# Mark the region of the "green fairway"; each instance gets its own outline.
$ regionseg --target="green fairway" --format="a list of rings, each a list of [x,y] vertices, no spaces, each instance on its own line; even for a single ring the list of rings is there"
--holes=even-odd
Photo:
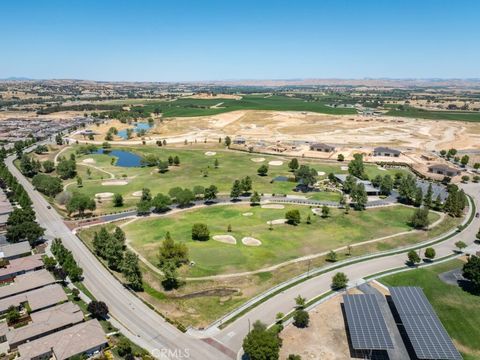
[[[216,185],[221,193],[229,194],[233,181],[248,175],[253,179],[253,189],[260,193],[277,194],[294,194],[296,182],[270,182],[277,176],[281,175],[289,177],[294,177],[288,168],[289,158],[254,154],[218,149],[211,149],[217,153],[215,156],[205,156],[206,149],[161,148],[153,146],[115,148],[134,152],[142,156],[149,154],[155,154],[162,160],[166,160],[170,156],[178,156],[181,162],[179,166],[171,166],[169,171],[163,174],[159,173],[155,167],[121,167],[112,165],[113,156],[102,154],[77,155],[78,168],[83,180],[83,187],[77,188],[75,181],[67,188],[71,191],[75,190],[93,196],[98,193],[106,192],[119,193],[125,197],[125,204],[124,208],[134,206],[139,199],[131,195],[145,187],[150,188],[154,195],[160,192],[167,194],[170,189],[176,186],[191,188],[198,185],[205,187],[212,185]],[[340,168],[345,163],[324,163],[315,160],[299,159],[301,164],[307,164],[319,171],[330,173],[347,173]],[[389,173],[393,176],[397,172],[405,172],[408,170],[394,169],[386,171],[378,169],[376,165],[366,165],[366,172],[371,177]],[[282,166],[269,166],[268,176],[257,176],[257,169],[262,164],[266,164],[274,159],[284,161]],[[316,199],[335,201],[339,200],[339,194],[322,192],[306,194]],[[128,181],[127,185],[101,185],[111,176],[107,173],[113,173],[118,180],[126,176]],[[85,159],[93,159],[96,167],[101,168],[104,172],[91,168],[92,174],[91,179],[85,174],[86,170]],[[104,201],[98,209],[103,212],[113,211],[111,201]],[[261,163],[254,163],[251,158],[264,157],[265,161]],[[63,154],[69,157],[69,152],[75,152],[75,146]],[[213,166],[216,158],[219,162],[219,168]],[[65,183],[72,183],[71,179]]]
[[[281,95],[266,96],[264,93],[260,95],[243,95],[242,99],[238,100],[227,98],[199,99],[185,98],[181,98],[174,101],[153,101],[145,100],[143,109],[148,112],[152,112],[156,108],[161,109],[164,117],[183,117],[213,115],[238,110],[266,110],[289,111],[308,111],[329,114],[355,114],[357,110],[346,108],[335,108],[327,106],[327,100],[307,101],[303,99]],[[133,107],[136,104],[132,103]]]
[[[480,328],[478,325],[480,322],[480,297],[471,294],[463,290],[459,287],[446,284],[438,278],[438,274],[463,266],[463,262],[458,260],[451,261],[426,268],[409,271],[381,278],[381,282],[390,286],[418,286],[422,287],[427,297],[431,303],[449,334],[453,339],[458,348],[466,360],[480,359]]]
[[[410,230],[408,223],[414,209],[402,206],[386,207],[360,212],[353,211],[346,216],[342,210],[331,209],[331,217],[325,219],[313,215],[309,207],[303,206],[287,206],[283,209],[269,209],[245,205],[215,206],[173,214],[168,216],[138,220],[123,227],[132,246],[152,263],[156,265],[158,248],[168,230],[175,240],[184,242],[189,246],[190,258],[196,265],[185,270],[187,276],[202,276],[254,270],[279,263],[302,256],[321,252],[347,245],[361,242]],[[237,244],[226,244],[211,239],[205,242],[191,240],[191,228],[194,223],[205,223],[209,227],[210,235],[231,235],[236,238]],[[285,212],[290,209],[299,209],[303,221],[297,226],[287,224],[273,225],[273,230],[269,229],[268,221],[285,218]],[[243,245],[240,239],[251,236],[263,242],[260,246],[254,247]],[[311,225],[305,222],[310,213],[312,220]],[[438,219],[438,215],[432,213],[432,221]],[[229,224],[232,232],[226,232]],[[244,213],[253,213],[245,217]]]
[[[389,110],[386,115],[413,118],[419,118],[433,120],[447,120],[462,121],[475,122],[480,121],[480,112],[466,111],[435,111],[425,110],[417,108],[411,107],[406,107],[405,110],[401,110],[393,109]],[[393,108],[393,105],[389,106]]]

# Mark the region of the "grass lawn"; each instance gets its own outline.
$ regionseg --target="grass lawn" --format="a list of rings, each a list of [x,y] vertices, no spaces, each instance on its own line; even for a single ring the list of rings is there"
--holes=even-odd
[[[478,325],[480,322],[480,297],[471,294],[463,290],[459,287],[446,284],[438,278],[438,274],[463,266],[463,262],[459,260],[453,260],[448,262],[436,265],[431,267],[409,271],[381,278],[381,282],[390,286],[418,286],[422,287],[427,297],[436,311],[443,324],[466,360],[480,359],[480,328]]]
[[[395,105],[391,105],[392,109],[388,111],[386,115],[392,116],[396,116],[414,118],[419,118],[431,120],[448,120],[461,121],[476,122],[480,121],[480,112],[466,111],[434,111],[421,109],[413,107],[406,107],[405,110],[396,110]]]
[[[149,187],[154,195],[160,192],[167,193],[172,187],[177,186],[192,188],[197,185],[206,187],[212,184],[216,185],[221,193],[229,194],[233,181],[248,175],[253,179],[253,189],[261,193],[277,193],[294,194],[295,182],[270,182],[274,177],[281,175],[290,177],[294,175],[288,170],[288,158],[231,151],[214,148],[216,156],[205,156],[206,148],[196,149],[189,146],[184,148],[161,148],[153,146],[115,148],[134,152],[140,155],[154,154],[163,160],[167,160],[169,156],[179,156],[181,163],[178,167],[172,166],[168,172],[161,174],[153,167],[121,167],[110,164],[113,156],[102,154],[77,155],[77,163],[82,164],[83,160],[90,158],[95,160],[95,166],[105,170],[105,173],[90,167],[92,174],[90,178],[86,175],[86,166],[79,165],[78,170],[83,180],[83,188],[77,188],[75,181],[69,187],[70,192],[74,190],[85,193],[92,197],[97,193],[107,192],[120,193],[124,196],[125,202],[124,208],[135,206],[138,199],[131,195],[145,187]],[[346,164],[328,163],[314,160],[300,159],[301,163],[310,165],[318,171],[340,173],[347,173],[340,168]],[[257,169],[262,164],[251,161],[256,157],[265,157],[265,164],[272,160],[281,160],[285,163],[280,166],[269,166],[269,175],[262,177],[257,175]],[[371,177],[389,173],[393,176],[397,172],[405,172],[408,170],[396,169],[384,171],[378,169],[376,165],[366,165],[366,172]],[[129,180],[127,185],[102,185],[102,181],[110,178],[107,172],[114,174],[117,179],[127,176]],[[104,201],[99,208],[101,212],[117,210],[113,208],[111,201]],[[320,199],[329,200],[337,198],[337,194],[312,194]],[[214,164],[216,158],[219,162],[219,168],[215,169]],[[74,148],[64,153],[67,158]],[[72,183],[71,179],[64,183]]]
[[[347,216],[341,210],[331,209],[331,217],[324,219],[313,215],[309,207],[288,205],[283,209],[267,209],[245,205],[235,206],[216,206],[178,213],[167,216],[138,220],[125,226],[124,229],[131,244],[135,248],[153,264],[157,262],[157,250],[167,231],[169,231],[175,240],[184,242],[189,246],[190,258],[197,264],[190,268],[185,267],[185,276],[202,276],[254,270],[279,263],[302,256],[325,251],[343,246],[411,230],[408,222],[413,212],[411,208],[400,206],[381,208],[360,212],[351,211]],[[194,223],[204,223],[208,225],[211,236],[229,234],[226,229],[230,223],[232,230],[231,235],[237,239],[236,245],[222,243],[211,239],[205,242],[191,240],[191,228]],[[285,211],[296,208],[301,212],[302,222],[298,227],[286,224],[273,225],[273,230],[269,230],[268,221],[285,218]],[[262,246],[252,247],[242,245],[241,239],[248,236],[254,237],[262,242]],[[307,215],[311,214],[312,224],[305,224]],[[432,213],[432,220],[438,219],[438,215]],[[243,216],[247,212],[252,212],[253,216]]]

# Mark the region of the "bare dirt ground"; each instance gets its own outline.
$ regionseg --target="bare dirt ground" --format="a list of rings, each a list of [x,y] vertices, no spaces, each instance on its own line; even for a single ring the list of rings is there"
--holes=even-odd
[[[480,124],[474,123],[412,119],[383,116],[371,118],[357,115],[345,116],[338,116],[313,113],[281,111],[235,111],[211,116],[182,118],[173,118],[157,126],[155,132],[167,138],[189,139],[216,138],[228,135],[241,135],[251,142],[264,140],[277,141],[295,140],[325,142],[347,147],[357,147],[367,145],[382,145],[407,149],[431,150],[449,148],[480,148]]]
[[[289,325],[281,332],[281,336],[283,343],[280,354],[280,359],[286,359],[289,354],[299,354],[303,359],[316,360],[338,360],[351,359],[341,306],[343,301],[341,293],[323,303],[310,312],[310,323],[308,328],[302,329],[297,328],[293,325]],[[349,294],[361,293],[360,291],[353,289],[348,291]]]

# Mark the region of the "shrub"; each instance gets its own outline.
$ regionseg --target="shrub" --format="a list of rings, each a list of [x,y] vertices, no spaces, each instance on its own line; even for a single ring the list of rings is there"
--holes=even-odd
[[[204,241],[209,240],[209,230],[206,224],[201,223],[197,223],[192,226],[192,239],[195,240]]]

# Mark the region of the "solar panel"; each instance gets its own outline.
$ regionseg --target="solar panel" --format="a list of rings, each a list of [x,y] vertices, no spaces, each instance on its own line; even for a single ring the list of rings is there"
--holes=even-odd
[[[420,287],[391,287],[390,291],[393,302],[417,357],[419,359],[461,360],[462,357],[454,345],[452,341],[436,314],[433,308]]]
[[[345,312],[350,336],[353,348],[357,350],[382,350],[393,349],[393,343],[389,333],[379,305],[374,294],[357,294],[353,295],[343,295]]]

